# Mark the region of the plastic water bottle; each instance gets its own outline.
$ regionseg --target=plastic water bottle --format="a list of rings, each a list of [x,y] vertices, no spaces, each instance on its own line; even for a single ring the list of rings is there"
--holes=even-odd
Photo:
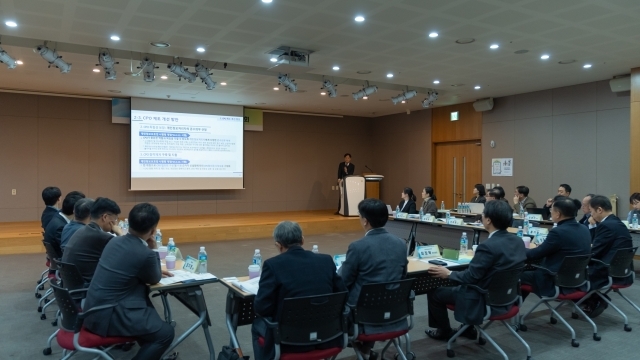
[[[529,232],[529,228],[530,226],[529,221],[527,217],[528,217],[528,213],[526,212],[524,213],[523,230],[524,234],[528,234]]]
[[[207,273],[207,254],[205,250],[205,247],[200,247],[200,250],[198,254],[199,265],[198,269],[198,273],[203,274]]]
[[[125,234],[128,233],[129,225],[128,218],[125,218],[123,226],[123,230]]]
[[[399,218],[400,209],[398,205],[396,208],[396,213],[395,211],[396,217],[397,218]]]
[[[255,249],[255,254],[254,252],[252,263],[253,265],[257,265],[261,267],[262,263],[262,257],[259,249]]]
[[[157,245],[158,250],[161,245],[162,247],[162,234],[160,229],[157,229],[156,232],[155,236],[155,240]]]
[[[468,240],[466,232],[463,232],[460,241],[460,255],[463,255],[467,253],[468,245]]]
[[[524,218],[524,208],[521,206],[520,208],[519,215],[521,218]]]
[[[441,203],[441,207],[440,208],[441,210],[445,210],[445,203],[443,200]]]
[[[461,208],[461,204],[459,201],[457,208],[457,212],[460,213]]]
[[[638,219],[637,214],[633,214],[632,222],[633,226],[632,225],[633,229],[638,229]]]
[[[168,254],[173,255],[177,254],[176,253],[176,246],[173,238],[169,238],[168,245],[167,243],[167,248]]]
[[[419,213],[419,219],[420,221],[424,221],[424,211],[422,207],[421,206]]]
[[[556,228],[557,227],[557,223],[554,223],[553,228]]]
[[[450,211],[446,211],[446,219],[447,223],[448,223],[451,217]]]
[[[313,253],[317,254],[319,253],[318,246],[319,245],[313,245],[312,250]]]
[[[523,237],[523,230],[522,226],[520,226],[518,227],[517,236],[521,238]]]

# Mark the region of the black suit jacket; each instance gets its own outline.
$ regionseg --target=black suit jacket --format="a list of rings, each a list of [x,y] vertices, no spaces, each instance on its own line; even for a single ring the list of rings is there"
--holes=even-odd
[[[84,306],[84,311],[97,306],[116,303],[116,307],[102,310],[88,316],[84,322],[84,326],[90,331],[101,336],[129,336],[133,337],[153,333],[159,330],[164,322],[153,307],[148,295],[149,289],[148,284],[155,284],[159,282],[162,276],[158,253],[153,251],[137,237],[131,234],[115,238],[108,242],[99,261],[88,291]]]
[[[406,206],[405,205],[403,209],[403,206],[405,202],[404,200],[399,203],[398,207],[399,207],[401,212],[403,212],[411,214],[418,214],[418,212],[416,209],[416,204],[414,200],[408,200]]]
[[[603,221],[597,224],[592,242],[592,259],[596,259],[600,260],[606,264],[610,264],[613,257],[618,249],[632,248],[632,239],[628,229],[617,216],[611,214]],[[592,289],[604,286],[608,281],[608,269],[598,264],[589,266],[589,273]],[[617,284],[631,284],[633,280],[631,276],[625,279],[616,281]],[[630,267],[631,273],[633,272],[633,262]]]
[[[61,258],[63,254],[61,247],[61,236],[63,229],[68,223],[66,219],[59,213],[54,216],[52,216],[50,220],[45,229],[44,241],[51,244],[56,251],[55,258]]]
[[[45,230],[47,226],[52,217],[58,214],[59,210],[55,208],[47,206],[46,206],[41,215],[41,227]]]
[[[557,226],[549,231],[546,239],[541,245],[534,249],[527,250],[527,260],[535,260],[544,259],[541,265],[553,272],[557,272],[563,260],[566,256],[587,255],[591,253],[591,239],[589,231],[586,227],[580,224],[573,219],[568,219],[559,222]],[[554,282],[553,277],[543,270],[535,270],[533,287],[535,294],[545,296],[552,296],[555,292]]]
[[[68,263],[75,264],[79,270],[86,282],[91,282],[97,266],[104,249],[109,241],[115,236],[103,231],[98,224],[92,222],[76,231],[70,239],[66,246],[62,259],[63,262]]]
[[[481,203],[485,204],[486,203],[486,199],[485,196],[475,196],[469,201],[472,203]]]
[[[347,172],[344,171],[345,163],[346,162],[341,162],[338,169],[338,179],[342,179],[346,176],[351,175],[353,175],[355,171],[355,166],[353,163],[349,163],[347,167]]]
[[[267,260],[263,264],[258,293],[255,298],[254,305],[255,313],[263,317],[271,317],[275,322],[279,320],[284,299],[298,297],[320,295],[338,292],[347,291],[342,279],[336,272],[336,267],[331,256],[323,254],[315,254],[310,251],[305,251],[301,246],[292,246],[285,252]]]
[[[590,216],[590,214],[584,214],[582,218],[578,221],[580,224],[588,226],[589,224],[588,220]]]

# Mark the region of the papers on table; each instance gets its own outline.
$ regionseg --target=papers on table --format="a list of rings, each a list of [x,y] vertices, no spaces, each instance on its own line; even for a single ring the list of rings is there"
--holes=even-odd
[[[197,274],[193,273],[183,270],[169,270],[174,276],[172,277],[162,278],[159,283],[163,285],[168,285],[172,284],[186,281],[190,280],[194,280],[196,281],[201,280],[216,279],[216,276],[209,273],[201,274]]]
[[[442,258],[443,257],[438,257],[436,258],[424,259],[418,260],[425,263],[429,263],[430,260],[437,260],[445,262],[447,264],[446,267],[451,266],[457,266],[464,262],[465,259],[461,259],[463,260],[458,262]]]
[[[260,276],[255,278],[244,281],[240,281],[236,280],[231,282],[233,285],[239,288],[244,291],[255,295],[258,291],[259,287]]]

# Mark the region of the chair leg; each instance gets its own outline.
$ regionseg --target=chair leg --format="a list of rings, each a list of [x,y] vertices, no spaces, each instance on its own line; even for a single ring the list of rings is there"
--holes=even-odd
[[[384,359],[384,356],[389,347],[392,343],[392,341],[388,341],[384,347],[381,352],[381,356],[379,357],[382,359]]]
[[[497,344],[488,334],[483,328],[479,327],[477,327],[479,334],[480,334],[484,335],[485,339],[500,353],[505,360],[508,360],[508,356],[506,354]]]
[[[639,307],[634,303],[618,290],[614,290],[614,292],[615,292],[625,300],[633,307],[639,312],[640,312],[640,307]]]
[[[407,360],[407,358],[402,349],[401,342],[400,344],[399,338],[394,338],[396,339],[392,339],[392,341],[398,352],[398,353],[402,360]]]
[[[530,347],[526,341],[514,330],[512,326],[504,321],[501,321],[502,323],[511,333],[513,335],[524,345],[527,350],[527,360],[531,360],[531,351]]]
[[[411,345],[410,336],[408,332],[403,336],[405,336],[406,344],[406,355],[414,354],[413,353],[411,349]],[[413,358],[415,358],[415,355],[413,355]]]
[[[574,348],[579,346],[579,344],[576,339],[576,335],[575,331],[561,315],[549,304],[545,300],[544,304],[551,310],[552,314],[551,320],[552,319],[554,319],[553,316],[554,315],[568,328],[571,333],[571,344]]]
[[[633,329],[629,326],[628,319],[628,318],[624,312],[623,312],[615,305],[605,296],[599,292],[597,292],[598,296],[609,305],[624,318],[624,330],[628,332],[629,332]]]
[[[463,325],[449,340],[447,343],[447,350],[451,350],[453,342],[468,328],[469,328],[470,325]]]
[[[59,360],[67,360],[72,357],[72,356],[76,354],[77,351],[69,351],[65,350],[66,354],[64,354],[64,357]]]
[[[524,315],[520,315],[518,321],[520,327],[523,331],[527,331],[527,327],[524,324],[524,319],[534,311],[538,306],[544,302],[544,300],[540,300]]]

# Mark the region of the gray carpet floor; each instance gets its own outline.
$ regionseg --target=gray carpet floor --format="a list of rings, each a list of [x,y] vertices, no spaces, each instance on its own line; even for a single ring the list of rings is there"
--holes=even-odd
[[[0,359],[60,359],[62,351],[54,341],[52,355],[44,356],[41,351],[46,347],[46,340],[55,329],[51,324],[55,314],[55,305],[49,308],[47,320],[40,320],[33,291],[37,277],[44,268],[44,255],[0,255],[0,300],[2,304],[0,315]],[[600,359],[605,358],[636,359],[640,350],[637,340],[637,334],[640,330],[640,314],[614,294],[613,300],[629,317],[633,332],[624,332],[622,319],[610,308],[595,320],[602,340],[598,342],[592,340],[592,331],[590,325],[582,319],[572,320],[568,309],[560,310],[576,331],[580,345],[577,349],[570,346],[570,333],[560,324],[553,325],[549,323],[548,311],[543,310],[535,311],[527,321],[529,332],[519,332],[532,348],[533,358],[537,360],[568,359]],[[200,245],[206,246],[209,257],[208,271],[219,277],[247,275],[247,267],[251,261],[254,249],[260,248],[265,259],[277,255],[272,239],[250,240],[181,245],[176,239],[182,253],[196,256]],[[415,326],[410,333],[412,349],[418,359],[446,359],[446,344],[427,338],[423,331],[427,328],[427,296],[419,296],[415,302]],[[211,331],[216,353],[230,341],[224,315],[226,288],[218,283],[203,287],[212,323]],[[306,237],[305,247],[309,249],[316,243],[321,253],[334,254],[345,253],[349,243],[361,237],[363,232],[329,234]],[[500,324],[493,324],[487,331],[512,359],[526,359],[526,353],[523,346]],[[499,354],[488,344],[481,346],[471,340],[459,339],[455,347],[457,357],[478,360],[500,359]],[[181,359],[208,359],[208,351],[202,330],[198,330],[177,348]],[[184,332],[197,318],[174,299],[172,303],[177,334]],[[246,355],[253,357],[250,338],[250,328],[246,326],[238,329],[238,335]],[[135,346],[130,352],[116,350],[111,353],[118,359],[131,359],[137,350]],[[635,302],[640,303],[640,286],[635,285],[625,292]],[[532,294],[524,305],[524,311],[528,310],[538,299]],[[353,351],[347,347],[338,358],[354,358]],[[89,359],[94,357],[78,353],[73,359]],[[161,309],[161,303],[156,297],[153,301],[157,309]],[[390,360],[395,353],[392,349],[386,356]],[[452,324],[457,325],[451,313]]]

